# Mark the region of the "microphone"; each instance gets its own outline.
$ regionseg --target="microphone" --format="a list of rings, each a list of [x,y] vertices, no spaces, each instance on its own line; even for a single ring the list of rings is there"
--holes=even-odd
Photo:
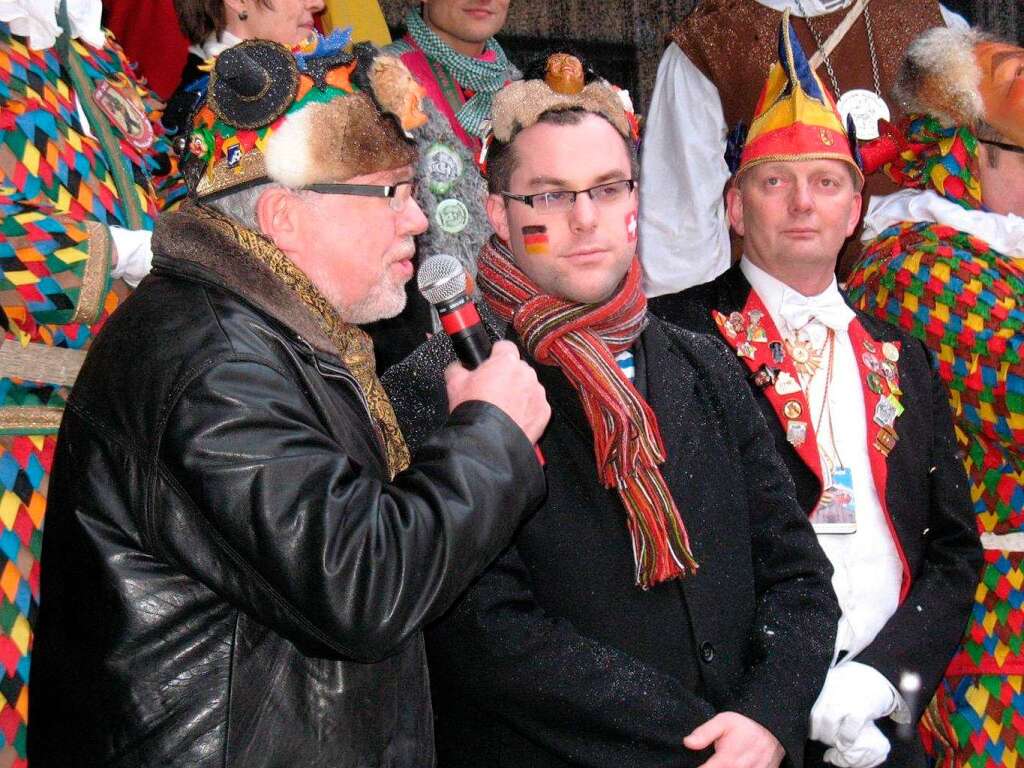
[[[475,369],[489,357],[492,347],[492,342],[486,331],[471,295],[470,280],[460,260],[448,254],[437,254],[426,259],[419,267],[417,281],[419,291],[438,313],[443,328],[450,338],[460,363],[469,370]],[[538,444],[534,448],[538,460],[543,467],[546,462]]]
[[[438,313],[443,328],[450,338],[460,363],[468,369],[473,370],[485,361],[490,355],[492,343],[482,322],[476,306],[467,289],[468,276],[459,259],[447,254],[437,254],[425,260],[418,271],[417,283],[419,291]]]

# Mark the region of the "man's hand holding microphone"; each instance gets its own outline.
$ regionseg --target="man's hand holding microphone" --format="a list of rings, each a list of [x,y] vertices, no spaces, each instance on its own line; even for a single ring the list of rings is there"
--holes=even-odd
[[[502,410],[521,428],[531,442],[537,444],[550,418],[551,411],[544,391],[531,367],[521,359],[517,347],[510,341],[498,341],[492,345],[468,290],[466,273],[461,263],[452,256],[441,254],[428,258],[418,271],[418,289],[438,312],[445,330],[450,337],[459,361],[450,365],[445,373],[449,409],[453,410],[461,403],[473,400],[488,402]],[[538,447],[537,457],[543,464],[543,458]]]

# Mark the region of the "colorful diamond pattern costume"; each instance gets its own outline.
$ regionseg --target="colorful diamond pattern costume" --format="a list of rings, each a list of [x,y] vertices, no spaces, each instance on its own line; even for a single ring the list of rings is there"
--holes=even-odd
[[[120,47],[109,37],[101,50],[73,40],[70,50],[30,50],[25,39],[11,35],[6,25],[0,23],[0,295],[6,332],[1,353],[20,350],[37,363],[58,349],[83,350],[129,289],[110,275],[111,241],[108,226],[151,230],[156,213],[185,195],[170,148],[158,124],[160,102],[136,79]],[[41,372],[20,371],[18,364],[0,354],[0,766],[26,766],[27,701],[32,628],[38,606],[40,557],[47,484],[60,416],[75,369],[66,370],[54,382]],[[132,141],[98,105],[96,86],[125,94],[116,104],[139,104],[148,124],[140,123],[133,112],[126,118],[144,139]],[[95,138],[83,131],[74,94],[78,94]]]
[[[1014,534],[1024,529],[1024,262],[998,252],[975,236],[935,222],[904,222],[890,227],[868,244],[848,284],[855,305],[910,332],[925,343],[934,354],[940,375],[948,386],[958,442],[963,451],[980,533]],[[941,768],[1024,765],[1024,648],[1024,553],[989,549],[966,634],[922,725],[924,741]],[[905,126],[908,148],[884,170],[905,188],[932,190],[967,210],[982,210],[980,186],[976,177],[977,141],[967,128],[943,128],[935,119],[921,117]]]

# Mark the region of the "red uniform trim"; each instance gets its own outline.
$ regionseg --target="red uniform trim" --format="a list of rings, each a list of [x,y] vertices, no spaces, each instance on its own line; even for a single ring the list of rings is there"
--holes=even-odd
[[[863,389],[867,430],[867,450],[877,493],[881,507],[901,562],[903,575],[900,593],[900,604],[904,601],[910,589],[912,577],[908,561],[892,520],[887,503],[887,458],[875,446],[875,440],[882,427],[874,421],[873,414],[883,394],[874,392],[868,387],[867,375],[871,372],[864,360],[865,340],[878,348],[883,343],[870,336],[856,317],[847,329],[854,349]],[[900,349],[900,342],[896,341],[891,343]]]
[[[755,351],[755,357],[751,359],[742,355],[738,356],[751,371],[756,371],[764,365],[786,372],[798,382],[798,373],[788,353],[781,363],[773,361],[770,348],[772,342],[782,343],[782,336],[756,291],[750,290],[746,304],[741,312],[749,326],[749,314],[753,309],[762,312],[760,324],[767,334],[767,342],[749,342]],[[796,399],[802,407],[803,419],[807,425],[807,437],[800,446],[793,446],[800,458],[819,480],[819,488],[821,489],[823,477],[819,454],[808,402],[802,390],[786,395],[780,395],[772,384],[762,390],[772,406],[780,423],[785,427],[788,421],[783,412],[785,403]],[[742,343],[748,341],[746,328],[732,337],[725,331],[726,316],[714,311],[713,316],[723,339],[735,350]]]

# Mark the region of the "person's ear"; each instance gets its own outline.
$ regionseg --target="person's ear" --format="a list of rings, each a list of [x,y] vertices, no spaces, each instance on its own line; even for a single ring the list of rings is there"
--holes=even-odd
[[[735,182],[730,184],[726,193],[726,207],[728,220],[733,230],[741,237],[744,235],[743,212],[743,206],[742,193],[737,184]]]
[[[506,243],[510,243],[510,227],[508,221],[508,213],[506,200],[501,194],[489,194],[485,203],[487,217],[492,227],[499,238]]]
[[[863,203],[863,195],[860,193],[856,193],[851,205],[850,216],[848,220],[848,225],[846,233],[846,237],[850,237],[856,229],[860,221],[860,216]]]
[[[267,237],[274,242],[277,247],[287,254],[301,252],[302,210],[301,199],[292,191],[282,187],[272,187],[261,194],[256,203],[256,218],[260,231]]]

